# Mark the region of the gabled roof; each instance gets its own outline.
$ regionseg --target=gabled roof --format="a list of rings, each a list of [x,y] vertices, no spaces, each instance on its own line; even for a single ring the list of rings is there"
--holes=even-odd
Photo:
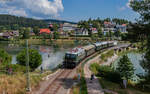
[[[48,29],[40,29],[40,34],[43,33],[51,34],[49,33],[52,32]]]
[[[122,26],[128,26],[126,24],[122,24]]]

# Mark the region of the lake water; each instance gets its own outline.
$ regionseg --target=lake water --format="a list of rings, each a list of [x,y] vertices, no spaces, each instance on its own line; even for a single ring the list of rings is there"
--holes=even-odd
[[[45,69],[52,69],[56,67],[60,64],[62,64],[65,53],[67,51],[73,48],[74,47],[76,46],[74,45],[56,45],[52,46],[40,45],[30,45],[29,48],[32,48],[37,49],[42,56],[42,64],[41,66]],[[0,48],[2,48],[6,50],[11,56],[12,54],[12,64],[16,64],[17,63],[16,58],[17,54],[23,49],[25,48],[25,45],[14,44],[0,43]]]

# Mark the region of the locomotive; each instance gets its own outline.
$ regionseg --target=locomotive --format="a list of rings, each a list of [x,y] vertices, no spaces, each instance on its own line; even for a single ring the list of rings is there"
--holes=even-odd
[[[65,53],[65,57],[64,59],[63,66],[66,68],[74,68],[85,58],[96,52],[106,48],[111,47],[117,45],[117,42],[115,41],[110,41],[106,42],[99,42],[91,44],[86,46],[80,47],[76,47],[69,51]]]

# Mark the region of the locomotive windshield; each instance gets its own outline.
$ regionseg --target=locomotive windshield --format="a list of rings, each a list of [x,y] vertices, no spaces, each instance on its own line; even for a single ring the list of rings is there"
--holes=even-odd
[[[66,54],[65,57],[65,59],[75,60],[76,59],[76,55],[74,54]]]

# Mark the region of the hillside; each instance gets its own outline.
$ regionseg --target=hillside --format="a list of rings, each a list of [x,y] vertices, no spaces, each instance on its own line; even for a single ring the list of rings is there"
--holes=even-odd
[[[10,29],[16,30],[17,29],[20,27],[33,27],[37,26],[41,28],[49,27],[48,26],[48,24],[51,23],[59,23],[57,24],[62,23],[68,22],[66,23],[77,24],[73,22],[59,20],[51,19],[41,20],[30,18],[20,17],[11,15],[1,14],[0,17],[0,30],[7,29],[9,30]]]
[[[9,15],[5,15],[1,14],[0,17],[0,23],[1,29],[3,27],[4,29],[4,27],[8,29],[13,29],[19,27],[32,27],[36,26],[41,27],[46,27],[47,25],[47,23],[41,20],[38,20],[30,18],[21,17]]]

